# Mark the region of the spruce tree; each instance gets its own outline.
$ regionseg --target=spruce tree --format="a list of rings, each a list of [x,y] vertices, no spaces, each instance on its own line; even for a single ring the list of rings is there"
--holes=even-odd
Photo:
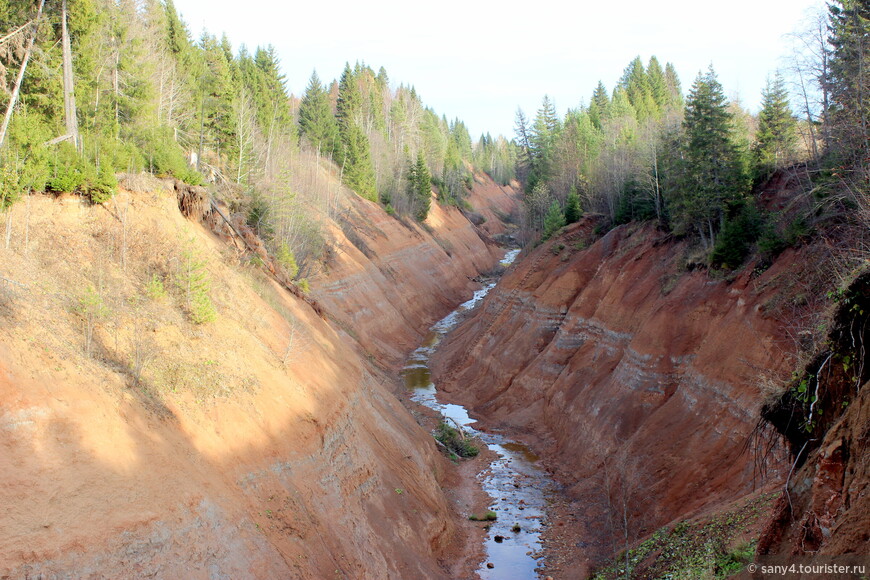
[[[657,113],[660,116],[663,111],[670,105],[670,97],[667,80],[665,76],[665,73],[656,57],[652,55],[646,70],[649,86],[651,96],[656,105]]]
[[[566,224],[566,219],[558,201],[554,200],[550,206],[544,218],[544,228],[542,236],[542,240],[549,239],[552,235]]]
[[[829,3],[829,40],[832,50],[829,62],[828,76],[825,80],[831,99],[832,137],[834,142],[829,144],[830,150],[836,157],[847,163],[858,165],[867,165],[870,131],[870,73],[867,69],[870,44],[870,0],[834,0]]]
[[[600,80],[593,93],[591,101],[588,110],[590,118],[593,124],[597,129],[601,128],[602,119],[610,103],[608,92],[604,84]]]
[[[549,97],[545,95],[530,131],[530,155],[531,169],[528,179],[527,189],[531,191],[537,183],[547,183],[551,178],[554,170],[553,166],[555,153],[555,143],[560,128],[560,124],[554,103]]]
[[[410,196],[413,201],[415,209],[414,213],[417,220],[423,222],[426,218],[431,206],[431,178],[425,158],[422,152],[418,152],[416,162],[412,164],[409,170],[409,180]]]
[[[651,89],[649,79],[642,63],[640,57],[636,57],[625,70],[621,79],[619,85],[625,92],[635,112],[638,121],[643,121],[648,118],[655,116],[657,111],[657,107]]]
[[[671,201],[678,229],[693,229],[698,233],[706,247],[711,246],[717,232],[724,223],[727,211],[744,193],[746,186],[742,163],[732,135],[732,116],[728,110],[728,102],[714,71],[711,66],[707,73],[699,74],[687,99],[683,129],[685,136],[683,151],[684,162],[680,189]]]
[[[267,134],[273,133],[273,128],[284,129],[289,127],[292,119],[286,85],[286,78],[280,71],[280,62],[275,47],[268,44],[265,48],[258,47],[255,52],[253,60],[258,72],[258,78],[261,89],[255,96],[258,112],[258,120]]]
[[[360,114],[362,100],[356,77],[347,63],[339,83],[339,92],[337,102],[337,115],[339,132],[342,144],[342,155],[339,164],[342,168],[343,181],[360,196],[373,201],[378,201],[374,171],[370,157],[370,149],[367,136],[359,125],[356,116]]]
[[[773,79],[768,79],[767,84],[763,92],[762,108],[759,114],[755,143],[753,147],[753,159],[756,175],[762,178],[768,175],[777,168],[781,168],[793,158],[796,141],[796,121],[792,113],[788,98],[788,94],[782,77],[778,72]]]
[[[668,62],[665,68],[665,78],[669,96],[669,105],[673,107],[680,107],[683,103],[683,98],[680,80],[672,63]]]
[[[329,96],[321,83],[316,71],[314,71],[300,103],[298,115],[300,136],[306,140],[314,149],[329,157],[337,157],[340,143],[338,125],[333,114]]]
[[[209,145],[215,149],[220,160],[232,155],[231,147],[235,139],[235,132],[232,105],[237,86],[233,76],[232,64],[227,60],[225,43],[212,36],[204,35],[201,41],[205,70],[200,82],[201,92],[201,121],[200,142]]]
[[[582,213],[579,196],[575,187],[570,190],[567,198],[564,213],[565,223],[570,224],[579,221]]]

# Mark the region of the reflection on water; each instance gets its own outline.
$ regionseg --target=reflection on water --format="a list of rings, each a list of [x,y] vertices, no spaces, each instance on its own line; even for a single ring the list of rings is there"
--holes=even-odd
[[[474,421],[463,406],[452,404],[443,404],[438,401],[436,388],[431,379],[428,362],[444,335],[458,323],[464,313],[475,307],[496,284],[492,283],[476,292],[473,298],[459,306],[456,310],[434,325],[422,346],[411,354],[402,372],[407,387],[413,391],[412,399],[433,409],[464,428],[468,434],[477,437],[499,456],[479,475],[483,488],[492,498],[490,508],[498,514],[498,519],[491,524],[486,542],[487,560],[482,563],[478,572],[483,579],[519,580],[539,578],[535,570],[538,565],[541,546],[540,536],[546,515],[545,493],[551,483],[546,474],[537,464],[539,458],[527,448],[500,435],[479,431],[470,426]],[[501,263],[506,268],[516,257],[520,250],[510,250]],[[486,567],[487,562],[494,564],[492,570]]]

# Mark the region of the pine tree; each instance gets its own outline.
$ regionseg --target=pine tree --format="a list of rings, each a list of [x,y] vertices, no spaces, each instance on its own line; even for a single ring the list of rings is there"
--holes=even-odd
[[[753,159],[756,175],[762,177],[769,175],[773,171],[784,166],[792,160],[797,139],[796,132],[796,121],[792,113],[788,99],[788,95],[782,75],[777,73],[773,79],[768,79],[767,84],[762,94],[762,108],[759,114],[756,141],[753,147]]]
[[[338,125],[332,111],[329,95],[321,84],[319,77],[314,71],[300,103],[298,115],[300,136],[304,138],[314,149],[329,157],[336,157],[339,150],[339,136]]]

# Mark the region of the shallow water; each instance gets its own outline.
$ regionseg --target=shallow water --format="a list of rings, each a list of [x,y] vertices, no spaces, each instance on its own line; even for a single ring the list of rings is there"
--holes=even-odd
[[[540,564],[541,540],[540,536],[546,519],[546,494],[551,482],[545,471],[538,464],[539,458],[527,448],[500,435],[476,430],[466,409],[460,405],[439,403],[436,385],[431,380],[428,362],[441,340],[462,318],[465,313],[474,308],[495,285],[494,281],[476,292],[473,297],[443,319],[432,326],[424,342],[409,358],[402,372],[407,387],[413,391],[412,399],[439,412],[449,421],[462,427],[467,434],[478,438],[499,456],[478,476],[483,488],[491,497],[490,509],[497,513],[498,520],[491,522],[486,541],[487,558],[477,571],[483,579],[508,579],[515,580],[534,579],[539,577],[535,570]],[[520,250],[510,250],[501,263],[507,268],[516,257]],[[487,563],[492,563],[495,568],[487,569]]]

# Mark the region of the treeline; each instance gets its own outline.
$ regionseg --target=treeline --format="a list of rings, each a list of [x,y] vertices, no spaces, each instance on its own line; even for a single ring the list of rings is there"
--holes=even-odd
[[[801,60],[803,68],[796,73],[798,92],[806,118],[798,119],[792,110],[785,78],[779,72],[769,78],[758,116],[752,116],[736,102],[729,102],[712,66],[698,75],[684,98],[673,65],[662,67],[654,56],[645,66],[639,57],[629,64],[612,93],[600,82],[588,103],[558,118],[553,103],[546,96],[532,121],[518,110],[516,122],[516,141],[520,148],[518,173],[525,187],[526,229],[529,239],[540,233],[546,238],[566,222],[565,213],[576,215],[576,195],[584,210],[601,214],[610,226],[634,220],[656,220],[661,227],[680,235],[694,236],[708,252],[711,266],[737,267],[754,243],[769,253],[776,253],[803,231],[802,223],[782,224],[760,212],[751,194],[753,185],[762,183],[776,170],[803,160],[814,165],[806,174],[818,180],[834,175],[848,178],[846,189],[856,194],[852,200],[867,208],[868,140],[866,53],[870,7],[866,2],[843,0],[831,3],[824,32]]]
[[[461,204],[471,181],[474,162],[505,183],[514,177],[515,149],[509,141],[484,136],[474,145],[463,122],[437,116],[410,86],[392,90],[385,69],[375,72],[365,64],[347,65],[338,80],[323,84],[315,72],[301,100],[290,96],[273,46],[234,49],[227,37],[207,34],[195,41],[170,0],[0,0],[0,83],[0,110],[11,112],[11,120],[0,154],[0,211],[30,191],[76,192],[102,203],[114,195],[116,173],[148,172],[175,177],[192,184],[208,182],[224,189],[222,196],[236,211],[247,213],[249,222],[276,251],[295,253],[300,277],[324,250],[323,220],[337,214],[337,179],[363,197],[382,204],[386,211],[426,219],[433,184],[444,203]],[[10,107],[21,70],[25,70],[14,108]]]
[[[299,126],[303,144],[334,161],[341,170],[345,182],[363,197],[383,203],[388,210],[424,218],[429,206],[428,184],[421,177],[424,173],[430,176],[441,200],[447,203],[460,204],[472,181],[472,167],[476,166],[506,185],[514,176],[515,148],[503,138],[495,140],[486,134],[474,145],[465,123],[457,119],[450,122],[425,106],[414,88],[402,85],[392,93],[386,71],[381,67],[377,73],[368,65],[357,63],[354,67],[346,66],[339,80],[326,88],[315,71],[299,104]]]

